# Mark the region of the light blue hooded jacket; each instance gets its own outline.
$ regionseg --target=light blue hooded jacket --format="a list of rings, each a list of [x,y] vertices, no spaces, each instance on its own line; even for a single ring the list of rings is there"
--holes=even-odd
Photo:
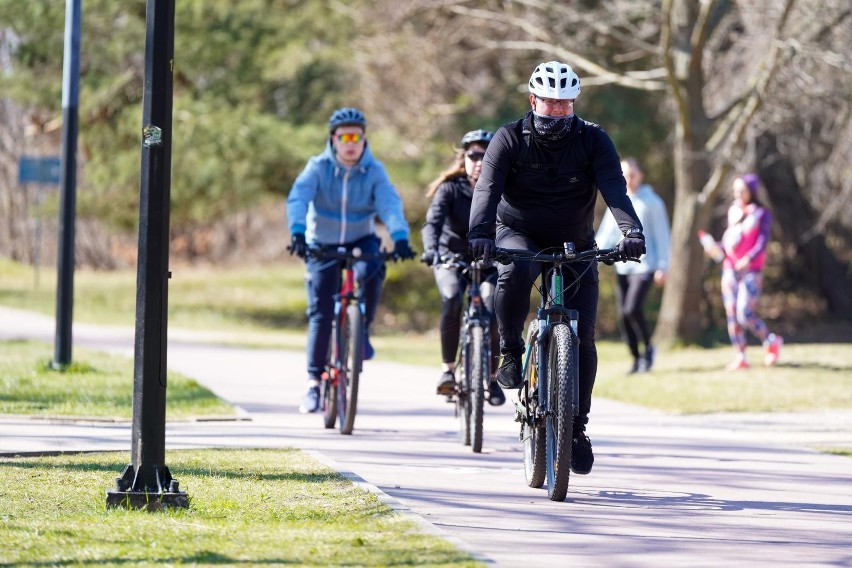
[[[339,164],[329,140],[324,153],[311,157],[293,184],[287,199],[288,222],[291,234],[304,233],[309,244],[346,244],[375,233],[375,221],[376,215],[386,225],[392,240],[409,239],[410,230],[404,215],[402,200],[390,180],[383,164],[374,158],[367,143],[358,163],[349,168]]]
[[[646,254],[641,257],[640,263],[632,262],[619,262],[614,265],[618,274],[636,274],[653,273],[658,270],[666,272],[668,268],[670,252],[670,227],[664,202],[653,190],[649,184],[642,184],[634,194],[627,193],[642,224],[646,247]],[[622,234],[611,213],[608,209],[603,217],[595,238],[599,248],[610,248],[616,246],[622,238]]]

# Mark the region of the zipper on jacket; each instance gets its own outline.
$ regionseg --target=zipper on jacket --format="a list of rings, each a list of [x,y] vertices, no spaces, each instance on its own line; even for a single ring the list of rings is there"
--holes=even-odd
[[[345,173],[343,177],[341,204],[341,208],[340,212],[341,216],[341,221],[339,237],[339,243],[341,244],[345,243],[346,225],[347,227],[346,215],[348,196],[348,182],[351,168],[345,168]]]

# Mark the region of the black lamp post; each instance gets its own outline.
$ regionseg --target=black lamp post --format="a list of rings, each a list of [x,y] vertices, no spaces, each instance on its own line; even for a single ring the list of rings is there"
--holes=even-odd
[[[165,463],[165,437],[167,325],[167,291],[170,274],[168,265],[169,253],[170,174],[171,162],[175,0],[148,0],[141,160],[140,213],[138,251],[133,408],[131,463],[117,480],[115,489],[107,491],[107,506],[155,509],[188,506],[188,495],[180,489]]]

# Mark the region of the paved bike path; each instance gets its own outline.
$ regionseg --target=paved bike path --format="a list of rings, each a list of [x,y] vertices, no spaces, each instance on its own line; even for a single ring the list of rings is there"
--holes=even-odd
[[[193,377],[245,411],[251,420],[220,422],[170,422],[167,426],[167,447],[298,447],[313,451],[341,471],[365,480],[389,496],[398,509],[408,510],[480,557],[499,566],[564,566],[575,563],[590,566],[764,566],[777,563],[805,566],[835,566],[852,564],[852,460],[804,449],[801,444],[852,446],[852,412],[775,415],[725,415],[677,417],[596,398],[590,428],[597,461],[590,476],[573,476],[565,503],[548,502],[545,489],[530,489],[524,483],[521,448],[509,406],[486,409],[484,452],[477,456],[458,442],[452,407],[433,394],[436,370],[375,361],[367,362],[354,435],[347,437],[323,428],[319,415],[299,415],[296,409],[303,387],[304,354],[268,349],[254,350],[192,343],[173,331],[167,356],[170,367]],[[57,422],[6,417],[0,420],[0,452],[119,449],[130,451],[129,424]],[[27,337],[53,341],[53,319],[0,307],[0,338]],[[132,355],[132,331],[75,324],[74,344]]]

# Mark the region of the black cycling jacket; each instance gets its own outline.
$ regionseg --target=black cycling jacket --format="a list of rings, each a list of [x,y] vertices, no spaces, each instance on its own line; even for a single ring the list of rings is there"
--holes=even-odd
[[[424,251],[435,250],[441,254],[452,253],[459,253],[467,255],[468,247],[466,238],[470,213],[473,189],[466,175],[447,180],[439,185],[427,212],[426,220],[421,230]]]
[[[619,156],[608,134],[599,126],[574,116],[569,135],[555,143],[538,140],[532,125],[532,112],[528,112],[524,118],[499,128],[487,149],[472,200],[468,238],[495,237],[495,220],[513,229],[533,235],[541,235],[547,241],[574,242],[579,250],[590,248],[594,241],[594,213],[597,191],[601,193],[622,231],[642,227],[626,191],[626,182],[621,169]],[[528,153],[524,161],[522,137],[525,124],[530,131]]]

